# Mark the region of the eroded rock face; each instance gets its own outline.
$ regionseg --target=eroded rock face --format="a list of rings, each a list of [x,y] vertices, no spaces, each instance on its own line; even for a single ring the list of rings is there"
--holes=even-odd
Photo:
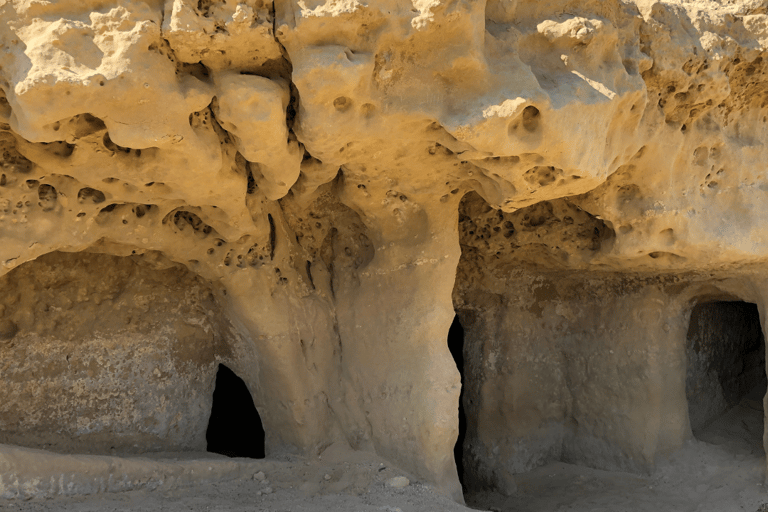
[[[686,335],[692,307],[717,295],[752,302],[765,319],[765,175],[768,158],[768,13],[763,3],[514,1],[354,2],[119,0],[0,3],[0,224],[0,265],[8,283],[3,304],[49,305],[49,315],[28,317],[8,305],[0,321],[0,365],[25,382],[37,371],[44,381],[3,391],[32,421],[2,427],[3,441],[79,450],[87,442],[84,432],[106,414],[98,445],[151,450],[197,448],[217,362],[226,362],[247,384],[264,423],[268,453],[316,453],[335,441],[378,452],[458,498],[461,491],[453,458],[460,379],[445,340],[456,309],[465,325],[466,466],[478,485],[513,491],[514,475],[546,460],[563,459],[607,468],[646,469],[691,436],[686,399]],[[75,395],[55,411],[34,401],[48,381],[60,389],[106,378],[103,391],[85,387],[83,403],[95,405],[108,388],[121,398],[141,380],[145,401],[123,417],[90,405],[83,426],[69,417],[79,406]],[[92,312],[116,317],[109,325],[76,322],[78,307],[60,310],[49,298],[54,283],[69,283],[57,297],[68,297],[82,284]],[[169,388],[191,390],[181,420],[155,403]],[[129,298],[153,295],[149,318]],[[181,307],[192,298],[211,307],[193,314]],[[114,297],[94,307],[100,282]],[[53,332],[44,317],[79,327]],[[65,351],[84,369],[64,368]],[[173,268],[152,270],[152,261],[173,262]],[[201,339],[177,322],[206,332]],[[195,353],[190,363],[175,352]]]
[[[232,331],[221,314],[209,285],[182,268],[145,258],[118,257],[98,254],[70,254],[52,252],[17,268],[2,278],[3,339],[0,350],[4,383],[1,394],[0,434],[2,442],[65,451],[96,453],[197,449],[204,450],[217,360],[231,359]]]

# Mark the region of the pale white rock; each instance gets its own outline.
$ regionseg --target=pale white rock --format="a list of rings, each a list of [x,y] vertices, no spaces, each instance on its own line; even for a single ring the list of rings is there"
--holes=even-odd
[[[407,487],[410,483],[407,477],[401,476],[397,476],[391,478],[386,481],[386,486],[394,488],[400,488]]]

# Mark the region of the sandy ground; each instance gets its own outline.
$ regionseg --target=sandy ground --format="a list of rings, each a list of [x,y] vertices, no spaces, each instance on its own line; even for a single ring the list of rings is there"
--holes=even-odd
[[[133,510],[162,511],[232,511],[311,512],[344,511],[355,512],[462,511],[475,510],[542,512],[570,511],[577,512],[598,512],[731,511],[768,512],[768,495],[764,486],[765,458],[762,446],[763,419],[760,393],[754,393],[700,433],[682,449],[660,464],[651,476],[596,470],[563,463],[553,463],[518,476],[518,494],[511,498],[488,492],[467,494],[468,508],[453,502],[382,459],[370,454],[345,451],[332,446],[317,460],[308,461],[297,458],[278,460],[238,460],[240,477],[225,482],[184,485],[168,489],[140,490],[63,498],[0,501],[0,509],[11,511],[110,511]],[[231,464],[232,460],[210,454],[186,454],[185,459],[194,464]],[[393,487],[393,478],[406,476],[411,481],[405,487]]]
[[[111,511],[134,510],[159,511],[269,511],[273,512],[296,511],[382,511],[387,512],[429,510],[464,511],[468,509],[435,492],[433,488],[417,481],[412,476],[374,455],[331,447],[318,459],[309,461],[294,457],[277,460],[230,459],[219,455],[204,453],[190,453],[171,458],[164,454],[135,458],[143,467],[152,468],[155,461],[159,464],[178,464],[197,473],[213,474],[225,479],[232,475],[242,475],[226,481],[208,482],[187,478],[187,484],[169,485],[167,480],[157,488],[79,496],[0,501],[0,511]]]

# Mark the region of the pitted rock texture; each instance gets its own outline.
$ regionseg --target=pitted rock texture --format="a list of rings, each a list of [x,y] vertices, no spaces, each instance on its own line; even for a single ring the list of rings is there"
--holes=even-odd
[[[107,255],[51,253],[23,265],[1,278],[4,292],[2,302],[3,318],[0,348],[3,382],[0,416],[0,441],[7,443],[83,453],[124,453],[165,450],[204,450],[206,428],[210,414],[216,362],[230,359],[233,331],[220,312],[209,285],[186,270],[160,260],[152,266],[150,258],[121,258]]]
[[[445,341],[456,309],[465,320],[468,428],[466,452],[477,484],[513,492],[515,473],[556,458],[608,468],[644,469],[691,437],[685,391],[685,333],[693,305],[723,295],[755,303],[764,320],[768,238],[765,234],[768,146],[768,13],[764,2],[512,0],[356,1],[166,0],[0,1],[0,271],[15,284],[44,266],[47,277],[30,288],[9,283],[8,294],[20,286],[25,310],[7,306],[0,321],[0,365],[15,372],[39,372],[42,380],[24,390],[6,387],[10,400],[26,400],[27,422],[1,427],[4,441],[76,451],[103,414],[98,447],[117,446],[122,435],[143,437],[138,449],[196,446],[217,360],[225,361],[247,383],[265,426],[268,453],[315,454],[336,441],[379,453],[460,500],[461,490],[453,457],[461,380]],[[124,294],[140,296],[158,286],[152,320],[121,307],[139,336],[122,343],[117,323],[102,333],[97,322],[76,329],[77,309],[50,310],[70,327],[54,334],[65,345],[47,350],[47,316],[24,316],[47,302],[51,284],[68,280],[68,261],[93,302],[103,281],[111,298],[92,310],[106,313]],[[64,390],[103,377],[120,398],[137,378],[149,393],[133,417],[100,411],[101,390],[86,387],[54,413],[31,398],[47,384]],[[172,383],[191,387],[194,413],[173,421],[151,398]],[[211,312],[197,312],[205,338],[190,342],[183,301],[205,289],[216,297]],[[179,276],[172,284],[147,269],[115,278],[105,258],[117,269],[161,261]],[[59,351],[77,341],[73,356],[85,373],[60,368]],[[80,401],[94,410],[79,427],[66,418]],[[194,352],[199,369],[174,359],[174,350]],[[140,359],[123,365],[132,343]],[[103,368],[86,377],[85,361]]]

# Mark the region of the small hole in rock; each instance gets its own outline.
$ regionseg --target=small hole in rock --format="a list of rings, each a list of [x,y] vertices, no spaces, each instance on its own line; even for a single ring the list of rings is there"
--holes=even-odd
[[[335,108],[340,111],[346,111],[351,105],[351,100],[346,97],[342,96],[336,98],[333,103]]]
[[[534,106],[530,105],[523,110],[522,116],[522,120],[523,126],[526,130],[530,132],[535,131],[538,127],[539,123],[540,113],[539,109]]]

